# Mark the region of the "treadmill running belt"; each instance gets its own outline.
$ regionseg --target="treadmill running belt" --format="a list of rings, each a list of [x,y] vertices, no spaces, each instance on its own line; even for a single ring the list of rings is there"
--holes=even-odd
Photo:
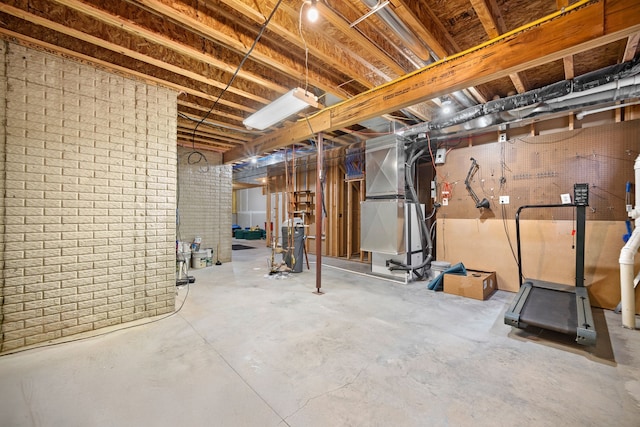
[[[526,324],[566,334],[576,335],[577,331],[577,320],[576,297],[575,293],[536,287],[532,287],[529,295],[521,311],[520,320]]]

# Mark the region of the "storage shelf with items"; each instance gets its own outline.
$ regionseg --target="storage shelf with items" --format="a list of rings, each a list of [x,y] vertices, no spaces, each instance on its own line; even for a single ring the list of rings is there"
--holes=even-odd
[[[315,193],[308,190],[302,191],[294,191],[293,194],[292,207],[292,211],[293,215],[303,218],[303,221],[307,216],[311,217],[314,215],[315,205]]]

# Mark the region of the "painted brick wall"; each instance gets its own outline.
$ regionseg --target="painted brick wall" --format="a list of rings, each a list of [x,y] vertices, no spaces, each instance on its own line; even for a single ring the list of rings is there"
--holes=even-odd
[[[179,159],[178,176],[178,201],[179,223],[177,233],[179,241],[192,242],[195,236],[199,236],[202,240],[202,248],[214,248],[214,262],[216,258],[223,262],[231,262],[231,253],[232,235],[231,231],[232,219],[232,170],[230,165],[222,165],[222,157],[219,153],[205,152],[195,152],[191,149],[179,147],[178,152]]]
[[[0,84],[0,112],[4,119],[1,131],[4,204],[1,216],[3,249],[0,352],[31,344],[173,311],[175,306],[176,108],[176,92],[119,76],[77,62],[2,41],[2,80]]]

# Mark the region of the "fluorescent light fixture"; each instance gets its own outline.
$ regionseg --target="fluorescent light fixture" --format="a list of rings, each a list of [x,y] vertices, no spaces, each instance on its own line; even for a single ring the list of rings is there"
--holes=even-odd
[[[248,128],[262,130],[282,121],[288,117],[301,111],[309,106],[320,108],[317,101],[317,97],[308,92],[300,88],[295,88],[285,94],[245,119],[242,123]]]

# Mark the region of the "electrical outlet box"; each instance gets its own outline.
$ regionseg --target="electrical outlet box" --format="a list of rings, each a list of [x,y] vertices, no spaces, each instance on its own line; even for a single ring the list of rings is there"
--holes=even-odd
[[[499,142],[506,142],[507,140],[507,134],[505,133],[499,133]]]
[[[499,199],[499,204],[509,204],[509,196],[500,196]]]
[[[447,149],[445,148],[438,148],[435,154],[435,164],[444,164],[446,159]]]

